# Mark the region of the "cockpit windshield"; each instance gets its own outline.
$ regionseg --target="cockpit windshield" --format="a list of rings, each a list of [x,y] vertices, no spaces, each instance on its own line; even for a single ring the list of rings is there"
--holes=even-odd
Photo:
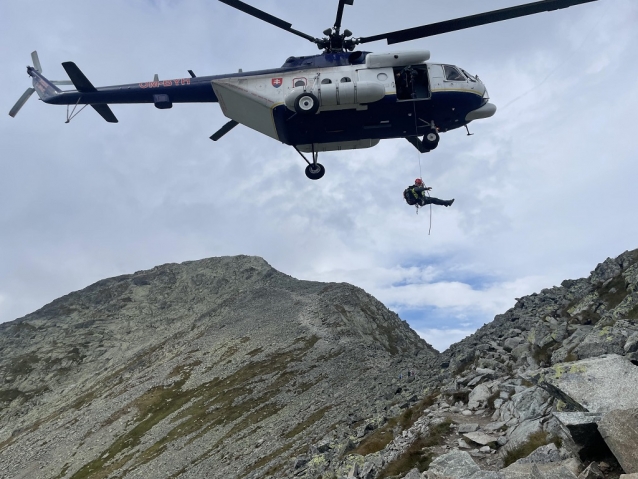
[[[477,82],[477,78],[474,76],[470,74],[466,71],[462,69],[461,70],[466,77],[471,81],[473,82]]]
[[[456,67],[449,65],[443,65],[445,75],[445,79],[449,81],[466,81],[465,77]]]

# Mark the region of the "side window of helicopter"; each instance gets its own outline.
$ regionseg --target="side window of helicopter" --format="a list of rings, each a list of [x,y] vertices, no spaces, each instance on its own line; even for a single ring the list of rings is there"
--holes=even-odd
[[[331,84],[332,82],[332,80],[328,78],[324,78],[321,82],[321,84]]]
[[[294,83],[294,87],[303,87],[307,84],[302,80],[296,80]]]
[[[462,69],[463,74],[472,82],[476,83],[477,80],[470,74],[464,70]]]
[[[347,77],[342,77],[344,78],[341,78],[340,82],[343,83],[347,83],[352,82],[351,78]]]
[[[461,74],[457,68],[449,65],[444,65],[445,79],[448,81],[466,81],[466,78]]]

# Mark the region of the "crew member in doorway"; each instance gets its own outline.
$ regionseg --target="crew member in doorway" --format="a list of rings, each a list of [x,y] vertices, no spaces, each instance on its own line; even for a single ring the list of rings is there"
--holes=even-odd
[[[412,186],[405,189],[403,194],[406,201],[409,205],[417,205],[417,207],[421,207],[430,204],[445,206],[447,207],[452,205],[455,199],[447,200],[441,200],[427,195],[427,192],[431,190],[431,187],[426,187],[421,179],[417,178]]]

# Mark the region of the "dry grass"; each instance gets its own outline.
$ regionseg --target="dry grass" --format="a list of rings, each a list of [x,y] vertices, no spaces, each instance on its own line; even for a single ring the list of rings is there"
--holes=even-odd
[[[364,456],[370,454],[383,450],[394,438],[393,429],[398,425],[398,418],[392,418],[382,427],[377,429],[370,434],[350,453]]]
[[[625,279],[622,275],[618,275],[599,291],[599,296],[607,305],[610,310],[617,306],[624,300],[628,293]]]
[[[250,363],[226,378],[218,378],[191,389],[181,389],[190,376],[190,368],[184,367],[180,372],[181,378],[169,386],[160,386],[149,390],[132,403],[125,406],[127,410],[132,407],[138,411],[136,425],[120,437],[103,452],[99,458],[86,464],[73,475],[71,479],[98,479],[107,477],[120,469],[134,457],[132,452],[150,429],[174,414],[175,427],[153,445],[141,452],[136,452],[136,457],[127,467],[128,471],[119,471],[125,474],[159,456],[171,442],[187,437],[190,442],[217,428],[233,424],[222,440],[232,434],[250,427],[277,413],[283,407],[272,400],[296,375],[287,369],[289,364],[299,361],[316,342],[317,338],[312,338],[304,344],[291,351],[275,354],[261,361]],[[217,444],[211,444],[211,451]]]
[[[377,479],[383,479],[404,474],[416,467],[420,472],[427,470],[433,459],[432,453],[426,452],[427,448],[437,446],[442,444],[445,436],[449,433],[452,420],[447,420],[439,425],[431,427],[428,435],[417,438],[406,451],[398,458],[383,469]]]
[[[469,395],[471,391],[469,389],[465,390],[462,390],[454,392],[451,396],[452,401],[455,403],[459,401],[463,402],[463,403],[467,404],[469,400]]]
[[[551,358],[553,349],[557,344],[553,341],[540,348],[534,348],[532,355],[535,360],[539,363],[544,363],[547,365],[551,364]]]
[[[427,396],[414,406],[405,410],[400,416],[389,419],[385,425],[369,434],[351,453],[365,456],[383,450],[394,438],[395,429],[399,432],[410,428],[422,414],[424,410],[434,404],[436,396],[433,394]]]
[[[323,417],[333,406],[326,406],[316,411],[312,414],[304,421],[298,424],[290,431],[283,435],[288,439],[292,438],[306,429],[323,418]]]

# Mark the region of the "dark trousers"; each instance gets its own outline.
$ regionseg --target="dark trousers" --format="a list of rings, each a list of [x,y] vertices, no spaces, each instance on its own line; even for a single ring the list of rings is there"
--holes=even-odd
[[[419,207],[420,206],[424,206],[430,204],[441,205],[445,205],[446,201],[438,199],[439,198],[429,197],[423,197],[418,200]]]

